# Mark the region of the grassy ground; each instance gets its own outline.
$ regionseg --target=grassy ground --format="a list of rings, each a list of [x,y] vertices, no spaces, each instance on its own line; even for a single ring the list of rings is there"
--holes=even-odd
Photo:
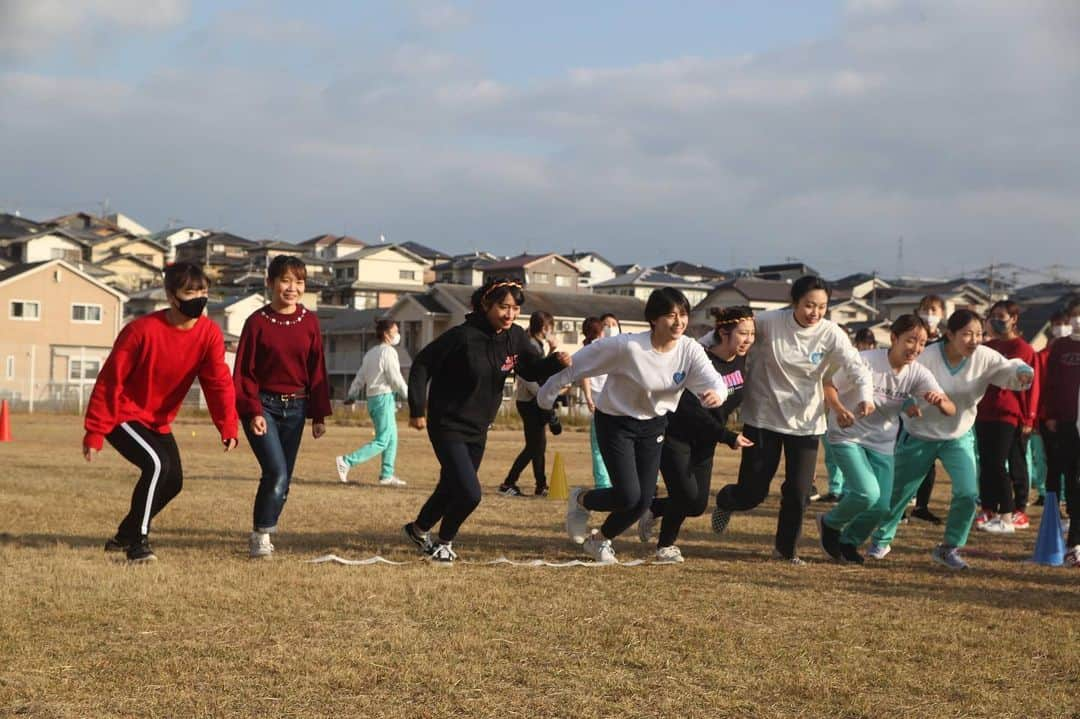
[[[736,517],[722,539],[710,534],[706,518],[687,521],[680,544],[689,561],[681,566],[548,569],[467,566],[346,567],[303,563],[323,553],[413,559],[397,533],[430,492],[437,469],[424,435],[403,428],[398,473],[410,483],[403,491],[371,486],[375,466],[353,470],[360,484],[338,484],[331,457],[367,440],[370,429],[334,426],[318,443],[306,437],[273,562],[251,562],[245,552],[258,466],[247,449],[224,456],[207,420],[175,425],[187,474],[184,492],[159,516],[152,539],[161,561],[137,568],[106,558],[100,547],[125,511],[134,481],[133,469],[109,448],[89,467],[79,457],[80,423],[77,417],[14,416],[15,442],[0,446],[0,717],[247,717],[251,716],[502,717],[933,716],[1080,717],[1080,572],[1027,565],[1037,530],[1006,537],[973,536],[969,556],[975,569],[959,576],[931,566],[928,554],[941,532],[921,523],[902,527],[894,553],[882,564],[854,569],[816,561],[800,569],[768,561],[777,508],[776,491],[759,510]],[[462,559],[579,557],[562,532],[562,502],[497,497],[493,491],[520,444],[518,432],[494,431],[482,472],[486,498],[454,544]],[[569,431],[549,444],[564,454],[571,483],[588,481],[587,434]],[[714,486],[732,476],[737,456],[721,447]],[[801,552],[810,559],[821,557],[809,512]],[[650,554],[633,536],[615,546],[623,560]],[[939,484],[934,509],[943,513],[949,485]]]

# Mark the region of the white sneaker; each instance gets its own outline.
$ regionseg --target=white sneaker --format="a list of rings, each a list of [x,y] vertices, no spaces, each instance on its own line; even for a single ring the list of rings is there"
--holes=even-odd
[[[638,521],[638,536],[641,543],[649,543],[656,523],[656,518],[653,514],[650,508],[646,508],[643,514]]]
[[[339,479],[342,483],[348,483],[348,474],[350,466],[345,460],[344,456],[337,456],[335,459],[335,463]]]
[[[656,558],[655,563],[661,564],[674,563],[681,563],[685,561],[680,549],[674,545],[664,547],[659,547],[656,552]]]
[[[1080,545],[1076,545],[1067,551],[1064,557],[1064,565],[1070,567],[1080,567]]]
[[[933,549],[931,557],[934,562],[953,570],[964,570],[969,569],[969,565],[964,560],[960,554],[958,548],[949,546],[943,544],[939,544]]]
[[[589,511],[579,506],[578,501],[579,496],[588,490],[581,487],[576,487],[570,490],[568,501],[568,506],[565,520],[567,532],[572,542],[579,545],[585,542],[588,534]]]
[[[266,532],[253,531],[250,536],[249,541],[249,556],[253,559],[263,559],[271,557],[274,549],[270,539],[270,534]]]
[[[437,543],[429,556],[429,561],[433,564],[441,566],[450,566],[457,559],[457,555],[452,549],[451,543]]]
[[[1005,521],[1001,516],[995,516],[982,526],[982,530],[991,534],[1011,534],[1016,532],[1015,527],[1011,521]]]
[[[771,556],[773,560],[781,561],[789,564],[793,566],[803,566],[807,563],[796,555],[789,557],[780,553],[780,551],[774,548]]]
[[[891,545],[884,545],[872,544],[866,552],[866,557],[876,560],[883,560],[891,551]]]
[[[394,476],[379,479],[377,483],[381,486],[400,487],[406,486],[406,482]]]
[[[616,557],[610,540],[604,538],[598,531],[594,530],[585,540],[583,544],[583,548],[585,552],[598,563],[605,564],[609,564],[616,563]]]

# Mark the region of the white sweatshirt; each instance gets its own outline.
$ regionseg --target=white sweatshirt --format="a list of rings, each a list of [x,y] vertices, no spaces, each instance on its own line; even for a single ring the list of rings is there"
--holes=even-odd
[[[803,327],[795,321],[792,309],[786,308],[755,314],[756,341],[748,356],[746,393],[741,412],[744,424],[790,435],[803,436],[825,434],[826,425],[822,378],[832,365],[847,370],[852,384],[857,388],[857,402],[873,402],[872,377],[844,330],[831,321],[824,319],[809,327]]]
[[[905,430],[915,438],[930,441],[940,441],[959,438],[971,429],[976,419],[978,404],[991,384],[1008,390],[1021,390],[1025,387],[1020,381],[1021,375],[1033,373],[1032,369],[1020,359],[1007,359],[995,350],[982,345],[978,346],[974,354],[962,360],[958,366],[951,368],[946,358],[946,341],[927,348],[917,361],[931,371],[945,393],[956,405],[957,413],[952,418],[933,410],[927,411],[926,402],[919,400],[919,406],[924,411],[921,417],[903,419]]]
[[[539,389],[539,384],[522,378],[518,375],[515,380],[514,400],[526,402],[534,399]],[[539,341],[530,335],[529,340],[542,356],[547,356],[550,352],[548,343]]]
[[[833,444],[852,443],[886,455],[894,454],[899,418],[902,410],[909,403],[931,391],[941,392],[941,387],[929,369],[916,362],[902,367],[898,373],[894,371],[889,361],[888,349],[874,349],[861,352],[860,356],[872,376],[875,412],[866,417],[857,418],[852,426],[842,429],[837,423],[835,413],[829,412],[827,441]],[[840,369],[831,379],[837,389],[841,403],[851,411],[860,402],[861,389],[852,382],[846,369]],[[935,406],[927,411],[940,412]]]
[[[408,387],[401,373],[398,353],[394,346],[381,342],[365,353],[361,366],[349,388],[347,396],[353,398],[358,397],[361,390],[366,386],[368,398],[396,391],[403,399],[407,399]]]
[[[647,420],[675,411],[684,388],[699,395],[710,389],[716,392],[721,402],[727,397],[727,389],[722,377],[718,374],[701,346],[691,338],[682,335],[672,350],[661,353],[653,348],[649,331],[639,333],[622,334],[593,342],[573,355],[572,365],[552,376],[541,388],[536,400],[541,408],[550,409],[561,388],[586,377],[607,374],[607,379],[602,392],[594,400],[598,410],[606,414]]]

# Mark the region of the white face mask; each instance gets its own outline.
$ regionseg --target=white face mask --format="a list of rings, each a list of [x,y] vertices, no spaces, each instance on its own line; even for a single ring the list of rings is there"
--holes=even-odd
[[[395,334],[390,340],[390,344],[393,346],[397,346],[400,344],[401,338],[400,334]]]
[[[616,336],[620,334],[618,326],[613,325],[611,326],[605,326],[603,330],[603,335],[606,337],[611,337]]]
[[[941,318],[939,315],[932,315],[928,313],[919,313],[918,316],[927,323],[931,331],[934,331],[940,322]]]
[[[1051,335],[1056,338],[1068,337],[1072,332],[1071,326],[1067,324],[1059,324],[1057,325],[1053,325],[1051,329]]]
[[[1080,316],[1074,316],[1070,318],[1072,330],[1072,334],[1080,336]]]

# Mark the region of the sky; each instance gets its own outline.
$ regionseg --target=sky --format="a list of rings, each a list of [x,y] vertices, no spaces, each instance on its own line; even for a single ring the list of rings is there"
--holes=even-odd
[[[651,264],[680,259],[726,269],[800,258],[831,277],[857,271],[951,276],[992,263],[1080,266],[1080,2],[1069,0],[972,0],[608,1],[417,0],[297,3],[178,0],[0,0],[0,209],[39,220],[76,210],[124,212],[155,231],[171,224],[223,229],[254,239],[299,241],[324,233],[348,233],[366,241],[417,242],[451,253],[595,250],[613,262]]]

